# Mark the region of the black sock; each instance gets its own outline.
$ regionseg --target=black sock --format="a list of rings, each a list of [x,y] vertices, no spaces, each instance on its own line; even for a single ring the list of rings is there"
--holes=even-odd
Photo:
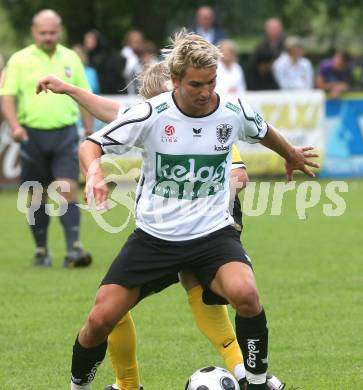
[[[266,318],[264,310],[262,309],[261,313],[254,317],[248,318],[240,317],[237,313],[235,319],[237,339],[243,354],[244,362],[246,370],[253,374],[262,374],[267,372],[268,342],[268,331]]]
[[[73,348],[72,363],[71,372],[72,376],[71,378],[72,382],[78,385],[84,385],[92,382],[95,376],[98,367],[102,362],[105,356],[107,347],[107,340],[98,346],[91,348],[85,348],[81,346],[78,340],[78,335]]]
[[[46,205],[42,204],[39,209],[34,212],[34,224],[30,226],[33,236],[34,239],[37,247],[47,248],[47,231],[49,223],[49,217],[46,213],[45,210],[45,206]]]
[[[67,210],[64,215],[59,216],[63,227],[66,240],[67,252],[72,251],[74,243],[78,241],[79,239],[80,215],[80,211],[78,206],[74,203],[70,203],[67,205],[61,206],[61,211],[62,208],[67,206]]]

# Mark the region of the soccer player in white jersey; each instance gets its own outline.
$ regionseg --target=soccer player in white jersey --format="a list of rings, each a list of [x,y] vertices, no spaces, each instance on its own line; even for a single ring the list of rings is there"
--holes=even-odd
[[[202,302],[202,289],[198,281],[191,273],[183,272],[180,275],[182,283],[187,292],[189,304],[195,320],[200,330],[211,342],[223,358],[227,367],[236,377],[242,387],[245,382],[245,372],[242,357],[233,328],[230,322],[226,306],[220,305],[207,305]],[[139,389],[140,383],[136,354],[136,333],[131,313],[127,313],[118,323],[108,337],[108,350],[116,376],[116,383],[105,388],[105,390],[132,390]],[[51,75],[41,79],[38,84],[37,93],[49,90],[56,93],[68,94],[79,104],[87,107],[88,111],[96,117],[101,114],[104,121],[110,122],[123,114],[127,107],[111,99],[101,97],[83,89],[71,85]],[[148,68],[140,78],[141,84],[140,93],[145,99],[150,98],[171,89],[170,73],[164,60]],[[234,227],[240,232],[242,228],[242,216],[238,196],[238,192],[248,180],[246,168],[237,149],[233,144],[232,153],[232,162],[231,181],[236,182],[232,187],[231,198],[235,194],[233,206]],[[161,281],[164,287],[178,281],[178,275],[176,274],[166,280]],[[283,388],[275,385],[277,378],[271,375],[268,380],[271,385],[271,390]]]
[[[227,310],[225,305],[205,305],[202,298],[202,289],[198,281],[193,274],[184,271],[180,273],[180,280],[187,292],[189,304],[195,320],[200,330],[211,342],[223,358],[228,369],[234,374],[243,390],[246,384],[245,372],[242,355],[237,342],[235,333],[229,319]],[[131,313],[127,313],[118,323],[108,337],[108,351],[116,377],[116,382],[112,385],[107,386],[104,390],[142,390],[139,373],[136,354],[136,332]],[[111,99],[101,97],[90,92],[65,82],[51,75],[43,78],[38,82],[37,93],[50,91],[69,95],[79,104],[86,107],[91,114],[106,122],[116,119],[117,115],[122,115],[127,108]],[[141,82],[140,94],[146,99],[172,89],[170,75],[165,60],[148,68],[139,78]],[[231,187],[231,198],[235,192],[232,214],[234,219],[234,226],[238,232],[242,230],[242,216],[238,193],[248,180],[246,169],[237,148],[232,145],[232,156]],[[268,373],[267,383],[270,390],[282,390],[285,385],[274,376]],[[163,287],[178,281],[177,274],[161,282]]]
[[[266,389],[267,351],[267,326],[265,314],[260,301],[249,258],[240,243],[239,236],[231,226],[233,219],[228,211],[229,177],[231,166],[231,145],[238,139],[248,142],[259,142],[284,157],[288,180],[292,180],[293,170],[299,169],[310,176],[315,176],[308,166],[319,167],[310,158],[316,156],[311,147],[298,148],[291,145],[246,104],[237,99],[231,102],[215,94],[216,65],[221,53],[217,48],[196,35],[183,33],[174,42],[168,61],[175,92],[160,95],[130,109],[124,116],[93,135],[80,146],[81,168],[86,175],[92,165],[93,171],[86,177],[85,198],[89,204],[94,200],[99,207],[106,202],[108,190],[97,162],[103,153],[123,153],[135,145],[143,150],[143,173],[139,183],[135,209],[137,229],[131,235],[107,273],[98,291],[95,304],[84,326],[77,336],[73,350],[71,389],[88,389],[98,367],[104,357],[107,346],[107,336],[122,316],[151,290],[155,281],[183,268],[191,268],[205,288],[205,300],[211,302],[216,295],[228,301],[236,310],[236,334],[246,362],[248,390]],[[201,143],[193,139],[193,129],[201,129]]]

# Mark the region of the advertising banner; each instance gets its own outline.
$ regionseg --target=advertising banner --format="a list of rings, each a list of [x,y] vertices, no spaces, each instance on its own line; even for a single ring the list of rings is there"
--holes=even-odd
[[[363,93],[350,93],[339,99],[335,100],[328,100],[326,103],[326,154],[321,176],[326,177],[336,177],[363,176]]]
[[[12,140],[10,134],[10,130],[5,121],[0,124],[0,186],[13,185],[18,182],[18,179],[20,174],[19,151],[19,145]]]
[[[316,90],[309,91],[273,91],[251,92],[246,93],[245,97],[247,102],[264,118],[266,122],[272,125],[276,128],[293,144],[297,146],[313,146],[317,150],[321,157],[320,162],[324,154],[324,123],[325,115],[324,108],[325,98],[323,92]],[[275,153],[260,145],[239,142],[237,145],[243,159],[246,163],[250,174],[277,174],[284,173],[283,160]]]

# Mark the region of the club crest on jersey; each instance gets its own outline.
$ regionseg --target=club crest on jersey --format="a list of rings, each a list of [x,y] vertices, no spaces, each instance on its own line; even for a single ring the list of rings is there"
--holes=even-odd
[[[216,129],[216,133],[218,141],[222,144],[225,144],[230,137],[231,136],[233,127],[229,124],[219,124]]]
[[[70,78],[72,75],[72,71],[71,67],[67,66],[65,66],[64,69],[64,73],[67,78]]]
[[[164,127],[164,135],[161,136],[161,141],[164,142],[170,143],[177,142],[177,138],[178,137],[174,136],[175,132],[175,127],[169,124]]]

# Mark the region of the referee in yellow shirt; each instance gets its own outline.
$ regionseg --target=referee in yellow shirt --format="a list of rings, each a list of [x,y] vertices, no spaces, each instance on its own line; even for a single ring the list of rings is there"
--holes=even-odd
[[[77,205],[77,194],[79,173],[78,154],[77,156],[79,138],[76,124],[79,114],[78,106],[70,97],[51,93],[40,97],[35,94],[35,87],[39,78],[51,72],[63,80],[80,87],[89,89],[83,66],[76,53],[59,44],[62,27],[61,17],[51,9],[39,11],[34,17],[31,30],[35,43],[15,53],[8,61],[1,89],[3,114],[11,129],[12,138],[21,144],[21,182],[34,181],[40,183],[43,191],[32,191],[32,207],[34,214],[34,224],[30,225],[36,245],[35,257],[32,265],[44,267],[51,266],[51,259],[48,252],[47,235],[49,216],[46,209],[47,195],[47,187],[55,180],[62,182],[57,188],[62,200],[60,207],[60,218],[65,234],[67,251],[63,265],[67,267],[88,266],[91,262],[91,255],[84,251],[79,241],[80,211]],[[81,111],[82,119],[86,134],[91,132],[92,116],[85,111]]]

